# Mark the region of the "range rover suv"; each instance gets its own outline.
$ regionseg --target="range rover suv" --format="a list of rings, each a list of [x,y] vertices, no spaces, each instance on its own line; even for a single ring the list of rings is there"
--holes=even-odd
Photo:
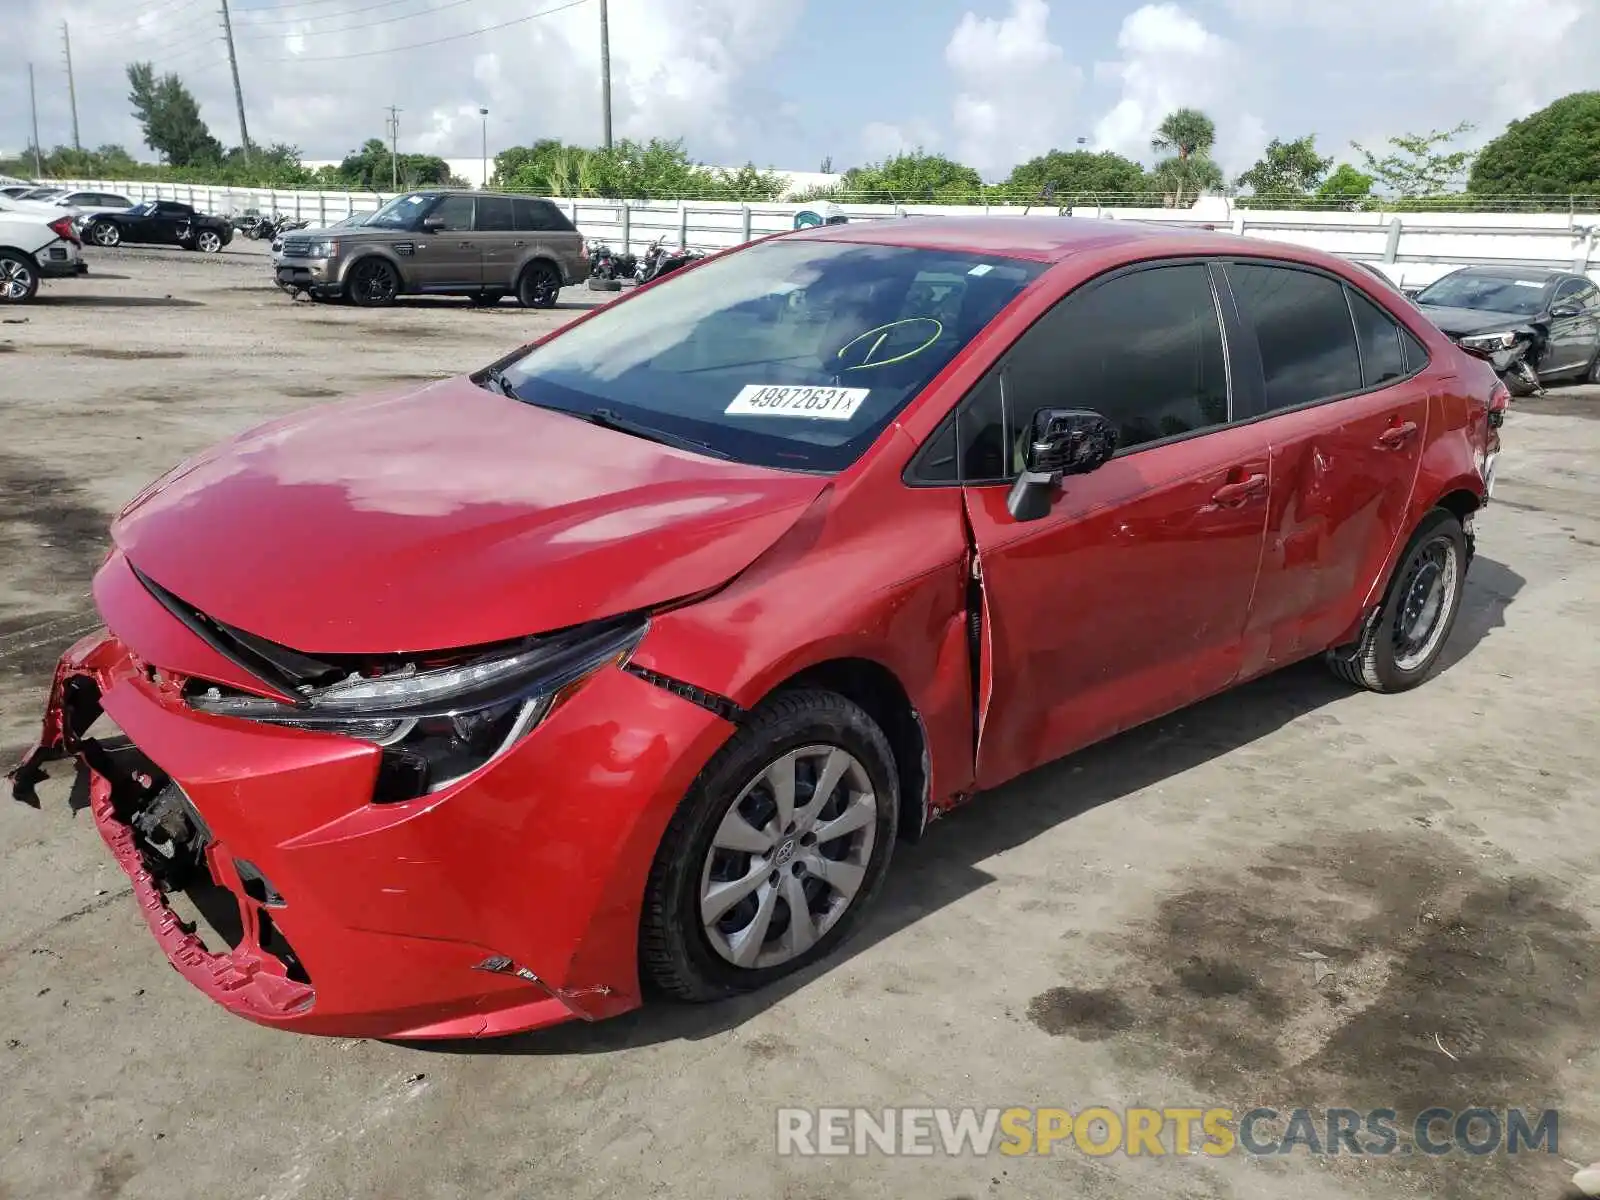
[[[274,267],[277,284],[291,293],[304,292],[318,298],[343,298],[362,306],[388,305],[403,294],[460,294],[492,304],[511,293],[527,308],[553,308],[561,286],[581,282],[589,272],[582,237],[559,207],[543,198],[429,189],[397,197],[356,227],[298,231],[285,237]]]

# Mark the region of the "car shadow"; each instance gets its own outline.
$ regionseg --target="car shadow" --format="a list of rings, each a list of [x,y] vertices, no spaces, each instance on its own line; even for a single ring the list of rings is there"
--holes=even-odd
[[[127,308],[150,307],[202,307],[204,302],[167,296],[131,296],[125,297],[94,295],[48,294],[42,291],[33,302],[41,307],[120,307]]]
[[[642,1008],[595,1024],[574,1022],[534,1032],[489,1039],[394,1043],[437,1054],[602,1054],[668,1041],[706,1039],[733,1029],[879,942],[995,881],[979,864],[1093,810],[1240,749],[1352,692],[1314,659],[1284,669],[1045,766],[982,795],[932,824],[919,844],[897,846],[893,867],[873,911],[855,936],[835,954],[756,993],[704,1005],[689,1005],[649,996]],[[1504,613],[1525,581],[1501,563],[1477,556],[1445,659],[1447,670],[1504,623]]]
[[[512,298],[508,297],[493,305],[477,304],[471,297],[450,295],[436,296],[422,296],[410,295],[397,297],[389,307],[396,309],[425,310],[443,308],[459,309],[465,308],[488,313],[526,313],[530,311],[585,311],[599,306],[616,297],[612,295],[601,296],[597,293],[593,299],[585,297],[561,297],[551,309],[537,310],[526,310]]]

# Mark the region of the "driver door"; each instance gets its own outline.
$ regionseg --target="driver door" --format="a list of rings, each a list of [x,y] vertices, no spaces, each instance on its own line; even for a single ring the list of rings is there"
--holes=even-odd
[[[1022,336],[957,414],[959,454],[985,620],[980,643],[978,785],[982,789],[1220,690],[1240,674],[1243,635],[1262,553],[1269,492],[1269,446],[1260,425],[1229,426],[1230,396],[1220,302],[1207,264],[1194,261],[1137,268],[1092,283],[1070,295]],[[1046,517],[1021,523],[1007,511],[1007,492],[1020,464],[1020,443],[1035,411],[1046,406],[1099,411],[1119,427],[1119,452],[1098,471],[1064,480]]]

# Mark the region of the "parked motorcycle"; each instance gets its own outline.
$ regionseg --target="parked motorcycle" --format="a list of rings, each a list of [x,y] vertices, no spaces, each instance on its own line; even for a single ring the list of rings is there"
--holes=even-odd
[[[670,250],[666,247],[664,238],[657,238],[638,261],[634,277],[640,283],[645,283],[705,257],[705,252],[687,248]]]
[[[594,243],[589,250],[589,271],[588,286],[591,290],[602,291],[616,291],[621,289],[618,257],[605,243]]]
[[[678,250],[664,254],[659,262],[653,278],[658,278],[708,257],[706,252],[698,249],[683,248]]]

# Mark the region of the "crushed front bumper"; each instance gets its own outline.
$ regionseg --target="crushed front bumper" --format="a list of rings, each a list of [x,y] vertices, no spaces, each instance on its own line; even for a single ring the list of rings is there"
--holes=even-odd
[[[405,1039],[482,1037],[614,1015],[639,1004],[636,937],[644,883],[657,842],[683,789],[729,727],[703,710],[617,669],[598,675],[519,747],[460,785],[407,803],[372,804],[379,750],[352,739],[208,716],[182,702],[180,682],[143,662],[119,639],[103,630],[80,641],[59,661],[39,743],[11,775],[15,797],[34,804],[44,762],[71,756],[88,775],[91,816],[128,878],[140,911],[175,970],[227,1010],[261,1024],[318,1034]],[[152,844],[152,809],[173,800],[193,817],[197,858],[194,885],[174,877],[166,847]],[[226,900],[233,929],[198,931],[171,904],[180,891]],[[87,736],[102,712],[122,731],[125,743]],[[638,725],[615,721],[624,711],[657,732],[639,742]]]

